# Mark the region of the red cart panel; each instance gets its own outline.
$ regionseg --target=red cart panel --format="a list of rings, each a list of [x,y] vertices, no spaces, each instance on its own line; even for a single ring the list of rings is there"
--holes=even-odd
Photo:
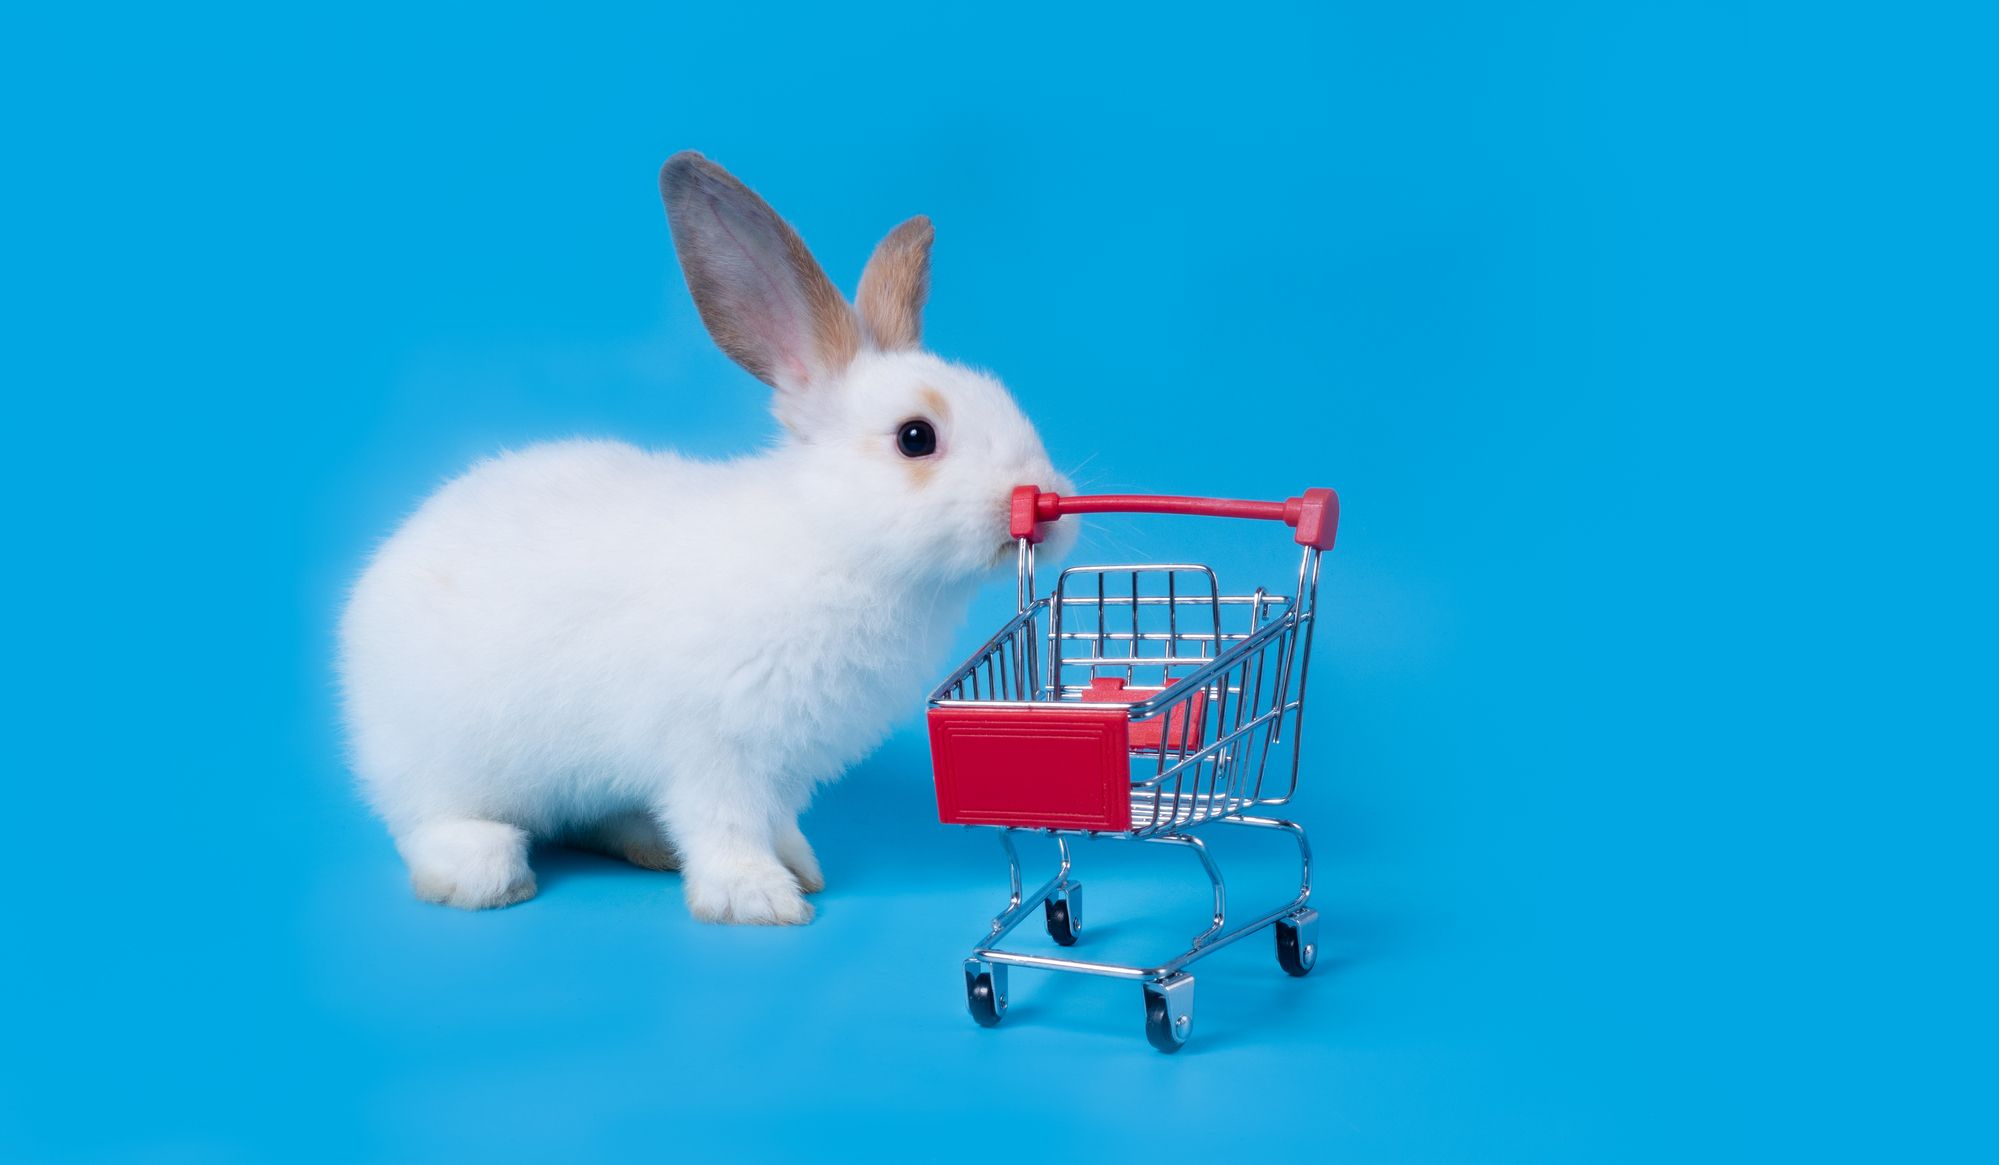
[[[932,709],[928,715],[940,818],[944,823],[1121,832],[1131,828],[1128,716],[1120,705],[1102,709]]]

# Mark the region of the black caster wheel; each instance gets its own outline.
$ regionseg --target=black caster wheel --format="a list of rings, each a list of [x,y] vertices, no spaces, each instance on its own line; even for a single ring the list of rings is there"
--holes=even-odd
[[[1308,909],[1277,920],[1274,926],[1277,960],[1286,973],[1294,977],[1304,977],[1314,968],[1317,955],[1317,913]]]
[[[1146,1013],[1146,1035],[1149,1043],[1159,1052],[1176,1053],[1184,1046],[1192,1029],[1193,978],[1183,973],[1159,984],[1148,983],[1144,985]]]
[[[1057,944],[1066,947],[1075,945],[1079,939],[1082,927],[1081,918],[1081,886],[1072,884],[1061,899],[1052,897],[1043,902],[1048,932]]]
[[[1072,946],[1078,941],[1078,929],[1072,920],[1069,907],[1067,903],[1050,900],[1044,904],[1048,932],[1057,944],[1065,947]]]
[[[978,970],[969,964],[965,971],[968,1008],[975,1021],[982,1027],[995,1027],[1002,1021],[1007,1005],[1005,972],[1003,967],[987,967]]]

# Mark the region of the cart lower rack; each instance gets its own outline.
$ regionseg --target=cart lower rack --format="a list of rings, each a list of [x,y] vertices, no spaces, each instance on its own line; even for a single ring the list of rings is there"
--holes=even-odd
[[[980,1025],[995,1026],[1005,1014],[1009,966],[1137,979],[1144,987],[1147,1038],[1161,1051],[1178,1051],[1192,1030],[1194,979],[1186,968],[1200,958],[1262,928],[1273,927],[1279,964],[1294,977],[1308,973],[1316,960],[1316,913],[1309,908],[1311,851],[1302,826],[1257,811],[1286,803],[1295,791],[1320,554],[1334,545],[1339,505],[1331,490],[1312,490],[1282,503],[1132,495],[1068,498],[1023,485],[1014,492],[1011,532],[1018,544],[1019,612],[932,693],[928,717],[941,821],[997,828],[1010,865],[1010,901],[965,961],[968,1007]],[[1073,837],[1113,837],[1182,848],[1194,853],[1213,886],[1212,924],[1179,954],[1147,967],[1008,951],[998,945],[1039,907],[1051,937],[1067,948],[1081,935],[1082,886],[1071,878]],[[1073,567],[1062,571],[1049,594],[1036,595],[1034,557],[1043,527],[1067,514],[1106,512],[1189,514],[1284,521],[1303,548],[1290,592],[1222,593],[1214,572],[1203,565],[1174,563]],[[1299,889],[1291,901],[1232,923],[1223,875],[1195,828],[1229,826],[1285,833],[1299,850]],[[1053,836],[1060,860],[1054,875],[1032,892],[1025,890],[1015,832]]]

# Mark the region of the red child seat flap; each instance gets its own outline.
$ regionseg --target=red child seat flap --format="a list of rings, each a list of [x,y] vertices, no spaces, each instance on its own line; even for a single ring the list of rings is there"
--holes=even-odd
[[[1200,750],[1203,737],[1206,691],[1200,689],[1189,699],[1176,704],[1165,716],[1130,723],[1128,735],[1129,747],[1134,751],[1160,751],[1163,740],[1170,741],[1166,746],[1181,754]],[[1090,688],[1081,693],[1082,702],[1130,704],[1138,703],[1164,692],[1164,688],[1128,688],[1126,679],[1115,677],[1092,677]]]

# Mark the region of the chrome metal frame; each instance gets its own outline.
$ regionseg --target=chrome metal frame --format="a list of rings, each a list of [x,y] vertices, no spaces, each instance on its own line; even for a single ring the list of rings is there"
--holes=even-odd
[[[1003,996],[1008,966],[1138,980],[1166,1007],[1176,1041],[1183,1041],[1192,1023],[1192,963],[1268,926],[1284,926],[1297,938],[1306,969],[1316,955],[1316,912],[1311,910],[1311,847],[1301,825],[1250,811],[1289,802],[1297,787],[1302,714],[1318,588],[1320,551],[1307,546],[1301,553],[1293,595],[1221,594],[1213,570],[1193,563],[1073,567],[1062,571],[1049,595],[1036,596],[1034,545],[1023,538],[1017,545],[1018,613],[931,693],[931,707],[1087,708],[1100,713],[1105,704],[1082,702],[1092,678],[1109,675],[1157,692],[1127,706],[1132,723],[1160,723],[1159,746],[1132,750],[1132,828],[1120,833],[997,827],[1009,868],[1010,899],[964,962],[967,976],[992,975]],[[1158,963],[1139,965],[1019,952],[999,945],[1040,906],[1080,897],[1070,839],[1110,837],[1190,849],[1212,884],[1211,924],[1182,951]],[[1188,831],[1213,824],[1288,833],[1299,849],[1298,891],[1289,901],[1231,925],[1225,879],[1206,843]],[[1037,833],[1055,839],[1059,860],[1054,875],[1027,893],[1015,833]],[[1283,777],[1265,782],[1274,751]],[[1246,621],[1230,628],[1229,612]]]
[[[1067,839],[1071,836],[1124,837],[1118,834],[1082,834],[1072,831],[999,829],[1001,842],[1008,856],[1011,893],[1008,906],[993,920],[985,938],[975,945],[966,963],[1066,971],[1132,980],[1163,981],[1200,958],[1303,909],[1309,903],[1311,850],[1304,828],[1290,821],[1237,814],[1209,823],[1244,826],[1283,831],[1291,836],[1300,850],[1299,891],[1291,900],[1231,929],[1227,925],[1227,896],[1225,879],[1203,840],[1188,834],[1171,834],[1134,838],[1140,841],[1181,846],[1194,851],[1211,883],[1214,898],[1210,927],[1194,937],[1188,949],[1162,963],[1140,966],[1007,951],[996,945],[1046,901],[1081,888],[1067,877],[1074,863]],[[1056,874],[1032,893],[1022,894],[1022,865],[1012,836],[1016,833],[1039,833],[1056,838],[1061,858]]]

